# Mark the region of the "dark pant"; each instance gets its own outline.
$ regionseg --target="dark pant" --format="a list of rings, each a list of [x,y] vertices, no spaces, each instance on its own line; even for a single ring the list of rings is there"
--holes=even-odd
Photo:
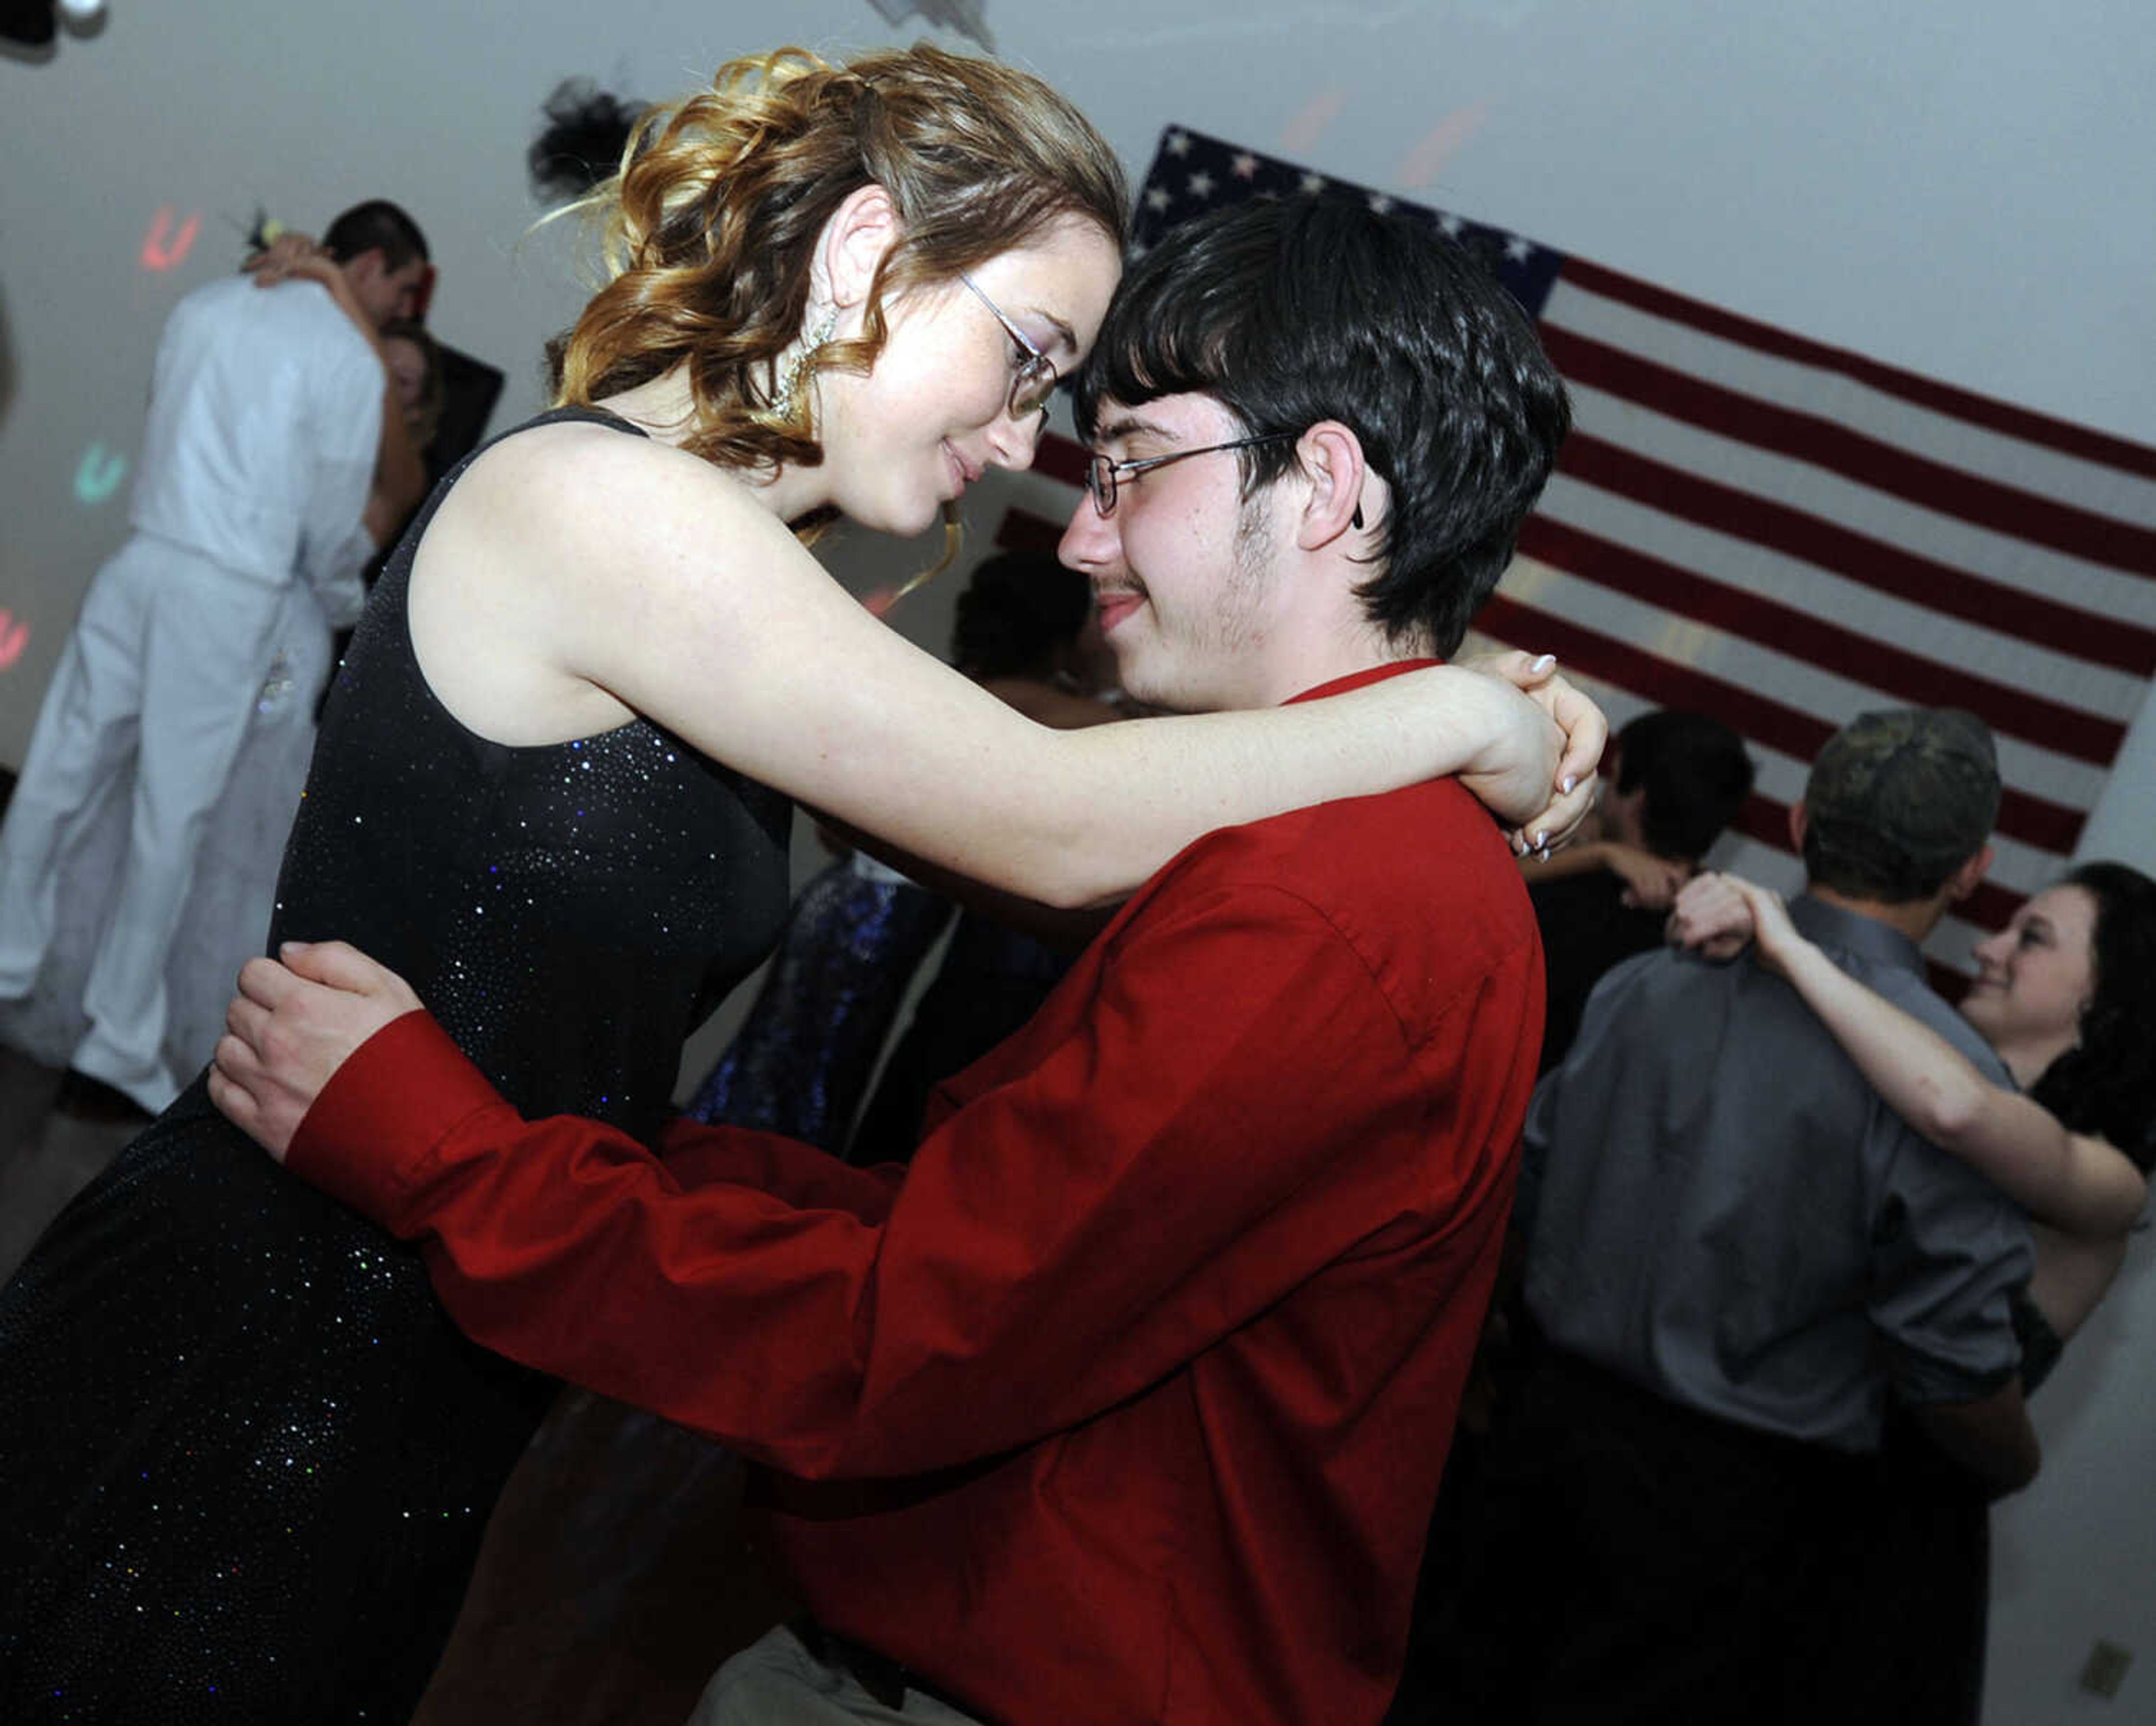
[[[1441,1641],[1436,1718],[1450,1722],[1592,1723],[1592,1726],[1837,1719],[1825,1656],[1835,1641],[1876,1464],[1729,1423],[1676,1405],[1575,1358],[1551,1350],[1537,1361],[1491,1430],[1465,1534],[1462,1577]]]

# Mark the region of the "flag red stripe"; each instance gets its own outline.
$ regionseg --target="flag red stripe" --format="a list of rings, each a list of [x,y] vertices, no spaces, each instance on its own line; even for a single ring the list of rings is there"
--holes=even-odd
[[[2057,652],[2144,678],[2156,671],[2156,631],[2051,600],[1908,552],[1778,501],[1764,499],[1575,430],[1562,449],[1558,470],[1573,478],[1725,535],[1782,553],[1918,605]]]
[[[1637,552],[1563,523],[1537,516],[1523,524],[1519,549],[1563,571],[1877,689],[1912,706],[1965,707],[1999,731],[2102,768],[2108,767],[2125,735],[2124,726],[1837,626],[1810,614]]]
[[[1500,594],[1492,597],[1475,619],[1475,627],[1500,640],[1537,652],[1551,652],[1587,675],[1607,681],[1661,706],[1685,707],[1712,714],[1743,734],[1799,761],[1809,762],[1837,727],[1826,720]],[[2083,813],[2009,787],[2004,794],[1997,824],[1999,832],[2063,858],[2071,855],[2086,818]]]
[[[1038,444],[1032,470],[1078,488],[1084,487],[1088,452],[1083,445],[1055,432],[1044,432]]]
[[[994,535],[994,545],[1004,550],[1055,554],[1065,527],[1032,511],[1016,507],[1007,508]]]
[[[2146,579],[2156,580],[2156,532],[2087,511],[1935,462],[1833,422],[1711,384],[1622,349],[1546,324],[1541,328],[1546,350],[1567,380],[1611,393],[1726,437],[1834,472],[1942,515],[1956,517],[2020,540]]]
[[[1845,350],[1815,342],[1569,255],[1560,274],[1568,283],[1773,356],[1840,373],[1913,403],[2081,460],[2156,480],[2156,449],[1902,371]]]

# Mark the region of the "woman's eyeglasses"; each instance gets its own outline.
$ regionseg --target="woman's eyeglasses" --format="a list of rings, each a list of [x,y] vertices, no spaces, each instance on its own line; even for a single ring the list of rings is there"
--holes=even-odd
[[[1045,415],[1059,378],[1054,365],[969,277],[961,274],[958,279],[982,301],[1004,328],[1019,351],[1008,399],[1010,417],[1021,422],[1037,414]]]

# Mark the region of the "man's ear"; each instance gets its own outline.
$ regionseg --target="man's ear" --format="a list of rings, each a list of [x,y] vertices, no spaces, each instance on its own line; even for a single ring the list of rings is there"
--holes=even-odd
[[[371,285],[390,273],[388,269],[386,254],[377,246],[361,252],[345,260],[341,267],[355,290]]]
[[[827,221],[818,246],[817,264],[830,304],[844,310],[865,303],[884,257],[900,236],[900,223],[889,192],[873,182],[851,193]]]
[[[1803,854],[1804,840],[1809,824],[1809,814],[1807,805],[1801,799],[1791,804],[1789,812],[1789,828],[1794,848],[1800,858]]]
[[[1988,843],[1956,870],[1946,883],[1946,896],[1948,903],[1958,903],[1968,898],[1981,885],[1994,860],[1993,848]]]
[[[1371,523],[1385,506],[1383,481],[1368,470],[1358,436],[1342,422],[1325,419],[1303,432],[1296,450],[1309,491],[1297,527],[1296,545],[1304,551],[1317,550]]]

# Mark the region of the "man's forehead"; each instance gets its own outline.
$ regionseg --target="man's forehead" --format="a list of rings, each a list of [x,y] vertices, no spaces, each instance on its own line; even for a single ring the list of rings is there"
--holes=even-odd
[[[1233,416],[1218,398],[1202,393],[1189,392],[1159,397],[1131,406],[1104,396],[1097,405],[1092,442],[1097,446],[1145,437],[1171,444],[1219,435],[1218,427]]]

